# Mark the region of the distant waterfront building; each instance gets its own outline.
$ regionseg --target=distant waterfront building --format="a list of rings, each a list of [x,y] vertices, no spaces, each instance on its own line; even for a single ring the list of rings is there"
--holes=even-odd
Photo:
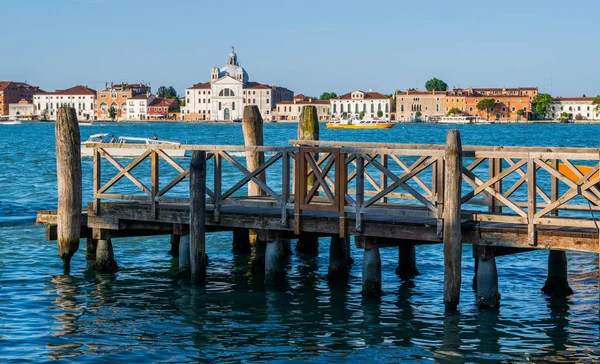
[[[398,121],[411,121],[415,119],[417,112],[421,113],[421,119],[425,120],[431,117],[438,116],[442,116],[446,114],[444,110],[445,101],[447,92],[443,91],[429,91],[408,90],[404,91],[396,91],[396,116]]]
[[[133,84],[123,83],[114,85],[111,81],[110,86],[107,82],[105,89],[98,92],[96,106],[97,120],[106,120],[110,119],[109,109],[114,108],[116,112],[116,119],[120,119],[126,117],[127,113],[127,100],[135,96],[146,94],[151,92],[150,84],[137,83]]]
[[[126,112],[124,118],[128,120],[144,120],[148,119],[148,107],[154,100],[157,96],[147,93],[145,94],[140,94],[132,97],[127,100]]]
[[[357,90],[332,99],[330,100],[332,117],[340,117],[345,113],[352,116],[359,116],[362,111],[364,114],[365,118],[376,118],[379,110],[382,112],[382,117],[389,119],[390,117],[392,103],[392,99],[378,92],[368,91],[368,92]]]
[[[173,99],[161,97],[156,97],[148,106],[148,118],[153,120],[158,119],[164,119],[169,117],[169,114],[179,109],[179,103],[177,99],[173,98]]]
[[[44,92],[37,86],[32,86],[26,83],[9,81],[0,81],[0,115],[9,115],[9,104],[18,104],[21,100],[25,100],[31,103],[33,100],[33,94],[40,92]]]
[[[33,120],[37,119],[36,110],[35,105],[31,103],[24,99],[23,99],[17,103],[9,104],[9,120]]]
[[[600,120],[600,114],[595,110],[596,105],[592,104],[594,97],[587,97],[583,96],[581,97],[560,97],[554,98],[549,115],[551,118],[556,119],[560,118],[563,112],[567,113],[569,119],[592,120]]]
[[[56,120],[58,108],[65,106],[75,108],[78,120],[93,120],[95,113],[96,91],[84,86],[79,85],[63,90],[57,90],[53,92],[42,92],[34,94],[33,101],[36,107],[37,114],[41,119],[50,120]]]
[[[447,114],[450,109],[456,107],[468,115],[487,119],[488,115],[486,111],[481,111],[477,108],[477,104],[483,99],[494,99],[496,103],[494,110],[489,113],[489,118],[493,120],[506,120],[529,119],[531,115],[533,98],[538,94],[538,87],[525,87],[521,88],[470,88],[466,89],[456,88],[448,92],[445,99],[445,113]],[[520,109],[523,113],[521,117],[518,114]]]
[[[328,122],[331,118],[331,106],[329,100],[318,100],[301,94],[296,96],[295,96],[293,101],[282,101],[277,104],[274,114],[275,120],[280,121],[298,121],[301,113],[304,106],[315,106],[317,111],[318,120],[321,122]]]
[[[277,103],[283,101],[291,101],[294,93],[286,88],[249,81],[248,73],[241,66],[233,47],[225,66],[212,68],[209,82],[197,84],[185,90],[185,106],[181,107],[183,120],[209,120],[213,121],[222,120],[234,120],[242,118],[244,105],[257,105],[264,120],[273,120],[271,113]]]

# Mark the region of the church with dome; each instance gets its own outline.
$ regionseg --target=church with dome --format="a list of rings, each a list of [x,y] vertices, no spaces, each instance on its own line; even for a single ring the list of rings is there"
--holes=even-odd
[[[287,88],[249,81],[248,72],[240,65],[237,55],[233,47],[226,63],[223,67],[213,67],[210,73],[210,81],[197,84],[185,90],[185,104],[182,108],[182,120],[191,121],[225,121],[242,120],[244,105],[257,105],[264,120],[269,121],[274,120],[272,113],[278,102],[293,100],[294,95],[292,91]]]

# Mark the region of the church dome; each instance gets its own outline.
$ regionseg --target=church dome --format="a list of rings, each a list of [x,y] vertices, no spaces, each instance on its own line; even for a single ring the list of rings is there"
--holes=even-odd
[[[241,80],[245,85],[249,79],[247,73],[240,65],[237,59],[237,56],[234,50],[233,46],[230,54],[228,59],[227,64],[219,69],[219,78],[223,77],[227,75],[236,79]]]

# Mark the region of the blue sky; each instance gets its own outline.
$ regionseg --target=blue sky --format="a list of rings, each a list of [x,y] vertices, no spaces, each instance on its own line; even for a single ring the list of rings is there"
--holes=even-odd
[[[317,95],[326,90],[340,94],[358,89],[385,92],[412,87],[424,88],[426,79],[437,77],[456,87],[494,87],[539,86],[542,93],[551,91],[554,96],[596,95],[600,93],[597,61],[600,57],[597,22],[600,11],[600,1],[577,1],[566,2],[555,0],[451,1],[433,0],[353,1],[303,0],[297,1],[121,0],[1,0],[0,15],[4,31],[1,38],[0,79],[26,81],[48,90],[66,88],[78,84],[100,89],[106,81],[149,81],[155,90],[159,85],[173,85],[180,92],[195,83],[208,81],[211,67],[224,65],[232,44],[251,80],[288,87],[298,93]]]

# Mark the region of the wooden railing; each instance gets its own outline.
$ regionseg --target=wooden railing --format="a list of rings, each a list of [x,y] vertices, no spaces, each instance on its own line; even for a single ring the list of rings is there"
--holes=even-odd
[[[444,199],[444,145],[393,144],[308,141],[291,141],[291,147],[255,147],[196,145],[174,146],[124,146],[143,149],[141,155],[125,165],[107,152],[112,148],[125,147],[119,144],[95,144],[93,153],[94,188],[93,213],[100,214],[101,200],[134,201],[151,204],[155,217],[163,204],[189,204],[189,191],[187,183],[189,168],[167,154],[170,149],[205,150],[210,178],[207,182],[207,203],[214,206],[214,218],[217,223],[223,207],[280,208],[281,224],[287,226],[289,211],[295,211],[294,230],[300,232],[302,216],[311,211],[338,215],[340,219],[340,234],[345,235],[345,219],[352,216],[356,222],[355,231],[361,234],[365,216],[418,217],[437,220],[438,234],[442,228]],[[536,245],[536,230],[542,226],[549,226],[597,229],[596,216],[600,217],[599,163],[600,150],[588,148],[533,148],[468,146],[463,148],[463,163],[462,214],[464,219],[480,222],[521,224],[527,226],[531,245]],[[255,170],[248,170],[245,165],[245,153],[265,153],[265,161]],[[109,193],[123,177],[128,180],[141,192],[135,193]],[[101,176],[106,172],[102,160],[118,169],[106,183],[101,183]],[[151,168],[144,173],[151,178],[147,186],[137,173],[141,164],[148,160]],[[261,196],[248,196],[244,189],[250,183],[255,184],[261,192]],[[176,189],[180,191],[179,197],[168,195]]]

